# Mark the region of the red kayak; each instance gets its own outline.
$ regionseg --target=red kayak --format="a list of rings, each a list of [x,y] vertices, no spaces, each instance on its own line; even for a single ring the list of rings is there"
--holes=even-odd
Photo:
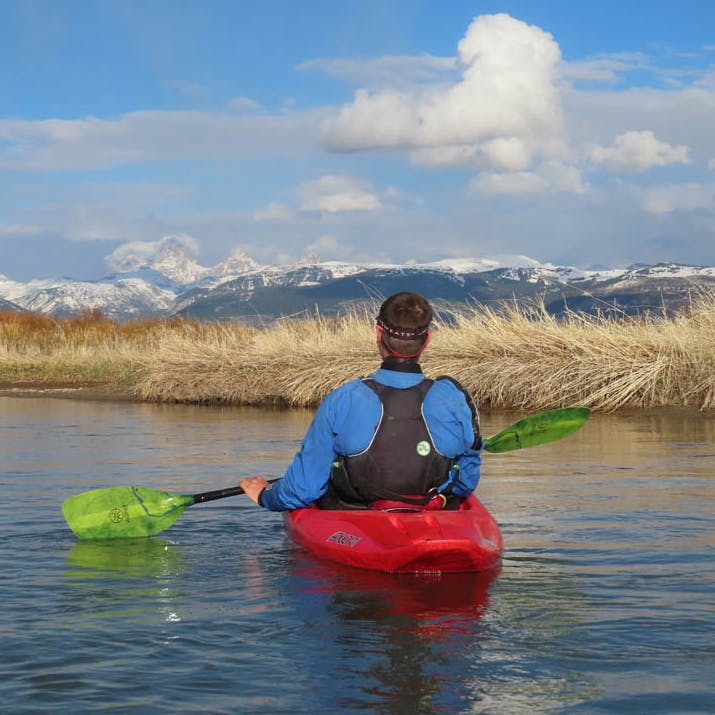
[[[285,513],[285,524],[288,535],[295,543],[317,556],[359,568],[398,573],[432,573],[484,571],[496,565],[501,559],[503,548],[502,536],[494,518],[476,497],[472,495],[463,501],[459,510],[435,511],[321,510],[314,506]]]

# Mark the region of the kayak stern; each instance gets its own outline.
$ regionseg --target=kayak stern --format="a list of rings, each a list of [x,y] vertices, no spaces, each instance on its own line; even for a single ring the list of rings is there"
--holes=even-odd
[[[486,571],[500,562],[503,550],[503,541],[498,525],[492,516],[476,497],[472,496],[465,500],[458,511],[392,511],[362,510],[341,511],[323,510],[313,507],[285,513],[285,522],[288,535],[296,544],[319,557],[361,568],[396,573],[441,573]]]

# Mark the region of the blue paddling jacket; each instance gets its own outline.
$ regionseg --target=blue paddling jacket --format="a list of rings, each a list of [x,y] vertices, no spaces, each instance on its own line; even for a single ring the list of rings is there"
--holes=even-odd
[[[362,453],[371,443],[382,416],[382,404],[379,395],[361,380],[354,380],[332,391],[319,406],[301,447],[282,479],[263,491],[260,498],[260,504],[270,511],[283,511],[310,506],[327,492],[334,461],[340,457]],[[469,395],[452,378],[437,378],[424,396],[422,413],[436,451],[456,464],[458,468],[452,472],[451,494],[465,498],[476,488],[480,474],[482,441],[479,429],[479,414]],[[401,361],[388,357],[370,379],[387,386],[400,389],[411,388],[425,379],[417,361]]]

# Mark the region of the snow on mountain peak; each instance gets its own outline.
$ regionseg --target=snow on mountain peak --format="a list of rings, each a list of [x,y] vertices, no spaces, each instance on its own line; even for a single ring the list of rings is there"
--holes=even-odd
[[[314,252],[310,252],[298,259],[297,265],[316,265],[321,263],[319,256]]]
[[[196,282],[212,273],[211,269],[204,267],[197,262],[182,242],[165,241],[159,248],[148,267],[164,275],[179,284],[186,284]]]
[[[210,270],[211,276],[223,276],[239,274],[259,269],[259,264],[241,249],[234,249],[227,258],[214,266]]]

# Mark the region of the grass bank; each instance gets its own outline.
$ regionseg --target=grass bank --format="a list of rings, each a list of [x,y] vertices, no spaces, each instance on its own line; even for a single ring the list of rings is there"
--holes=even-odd
[[[112,385],[139,400],[231,404],[313,406],[337,385],[375,370],[377,361],[370,308],[338,319],[314,318],[287,321],[265,328],[182,320],[115,323],[96,313],[63,320],[34,315],[0,314],[0,385]],[[494,308],[477,307],[454,315],[440,324],[422,362],[427,375],[449,374],[459,380],[482,407],[535,410],[578,404],[605,411],[628,407],[694,406],[703,409],[715,409],[715,293],[700,296],[689,309],[676,315],[618,319],[571,314],[557,320],[538,305],[515,303]]]

